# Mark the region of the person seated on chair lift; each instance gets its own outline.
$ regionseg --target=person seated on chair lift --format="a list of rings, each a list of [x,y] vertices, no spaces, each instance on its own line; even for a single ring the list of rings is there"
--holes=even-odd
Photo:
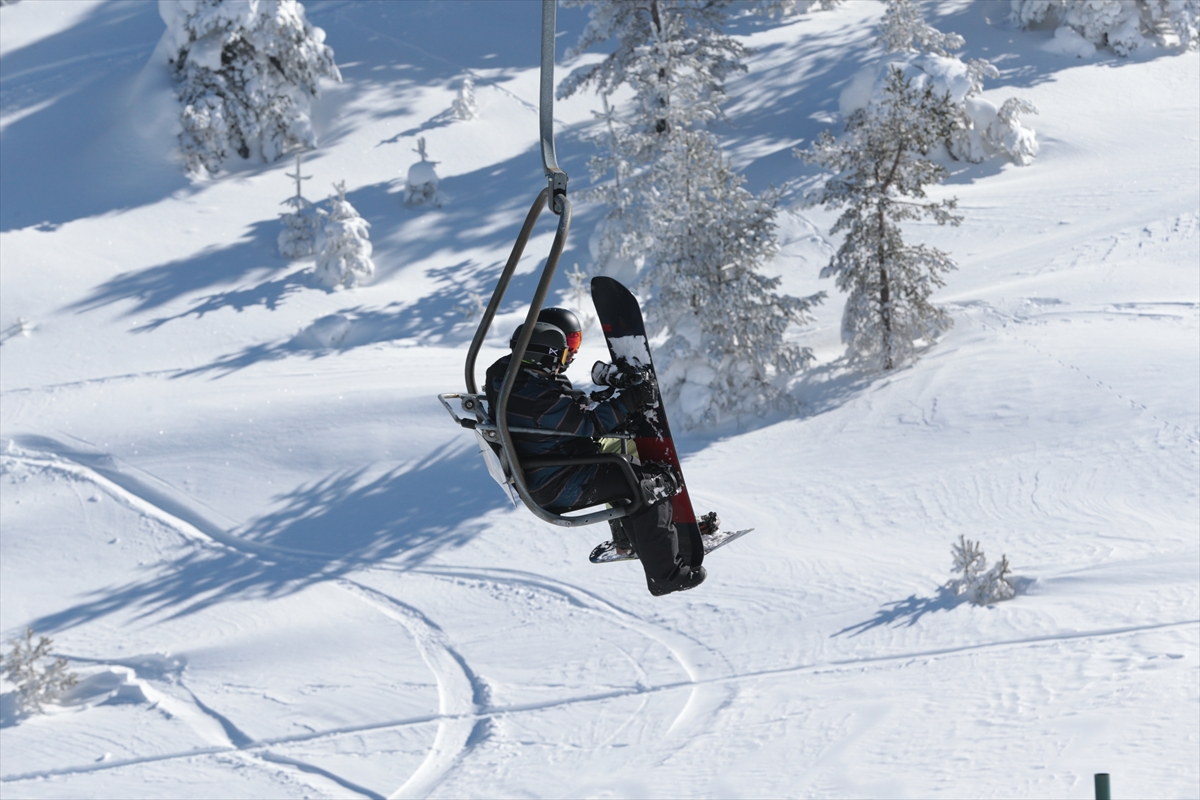
[[[601,453],[600,438],[621,430],[627,421],[656,406],[659,399],[652,380],[643,380],[625,388],[586,393],[575,389],[563,373],[572,362],[583,338],[577,315],[564,308],[545,308],[539,314],[508,401],[507,422],[510,427],[538,428],[577,436],[541,436],[513,433],[517,459],[558,456],[589,456]],[[704,566],[692,567],[680,561],[677,532],[673,523],[671,497],[680,492],[680,479],[668,465],[631,464],[645,505],[633,516],[610,521],[615,547],[635,551],[642,563],[650,593],[657,596],[693,588],[705,580]],[[622,504],[630,499],[631,487],[617,464],[581,464],[526,470],[525,477],[532,499],[545,509],[558,514],[607,503]],[[486,392],[490,416],[494,423],[498,400],[511,358],[511,352],[494,363],[486,373]],[[509,347],[515,349],[524,325],[514,331]]]

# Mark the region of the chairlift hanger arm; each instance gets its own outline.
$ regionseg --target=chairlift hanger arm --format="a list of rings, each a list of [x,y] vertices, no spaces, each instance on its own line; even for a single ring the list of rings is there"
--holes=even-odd
[[[555,150],[553,124],[555,46],[556,24],[556,0],[543,0],[542,9],[541,65],[540,80],[540,140],[543,165],[550,193],[550,208],[556,214],[561,216],[566,195],[568,176],[558,165]]]
[[[567,174],[558,166],[554,142],[553,121],[555,40],[556,28],[556,0],[543,0],[542,9],[539,119],[542,162],[548,185],[538,196],[529,211],[468,351],[465,367],[466,386],[470,394],[478,393],[474,372],[477,356],[537,220],[543,208],[548,207],[557,215],[561,216],[566,208]],[[539,301],[531,309],[526,321],[528,330],[542,308]],[[553,272],[557,259],[553,267],[548,259],[546,266]]]
[[[551,191],[547,187],[539,193],[528,213],[479,325],[469,348],[465,366],[465,376],[468,393],[477,395],[478,389],[474,373],[478,352],[481,347],[531,234],[533,227],[547,203]],[[540,307],[536,313],[540,313]]]

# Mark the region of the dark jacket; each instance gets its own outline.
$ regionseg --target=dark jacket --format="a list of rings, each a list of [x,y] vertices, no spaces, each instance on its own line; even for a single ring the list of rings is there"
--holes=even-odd
[[[600,451],[595,439],[616,431],[633,412],[619,392],[607,397],[576,391],[567,378],[523,367],[518,373],[508,404],[507,422],[509,426],[541,429],[579,434],[575,437],[546,437],[527,434],[513,434],[518,457],[594,455]],[[584,487],[596,476],[597,464],[527,470],[525,476],[531,495],[543,508],[568,509],[579,499]],[[490,416],[494,423],[498,400],[511,356],[505,356],[491,366],[486,373],[486,391]]]

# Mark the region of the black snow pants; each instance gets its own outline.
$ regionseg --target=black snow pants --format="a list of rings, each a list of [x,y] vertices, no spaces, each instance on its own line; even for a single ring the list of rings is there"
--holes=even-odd
[[[641,562],[647,579],[662,580],[671,578],[677,568],[678,536],[673,522],[672,503],[668,498],[643,509],[637,515],[621,519]],[[595,479],[585,487],[578,501],[569,508],[552,510],[560,511],[573,510],[630,498],[630,487],[620,467],[612,464],[601,464],[597,472]],[[646,476],[636,463],[632,467],[636,478],[641,482]]]

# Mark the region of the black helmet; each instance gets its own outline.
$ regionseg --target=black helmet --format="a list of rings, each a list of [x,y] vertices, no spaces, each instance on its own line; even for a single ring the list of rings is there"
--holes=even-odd
[[[567,309],[559,307],[542,308],[538,318],[538,322],[545,322],[556,326],[566,335],[581,332],[581,326],[577,314]]]
[[[539,367],[548,371],[556,371],[567,363],[570,353],[565,335],[562,330],[551,324],[538,321],[535,325],[521,363]],[[510,348],[515,349],[523,329],[523,323],[514,332],[510,340]]]
[[[566,338],[569,354],[565,364],[570,364],[580,346],[582,337],[582,329],[578,318],[575,313],[567,309],[559,307],[542,308],[537,321],[554,325],[562,331]]]

